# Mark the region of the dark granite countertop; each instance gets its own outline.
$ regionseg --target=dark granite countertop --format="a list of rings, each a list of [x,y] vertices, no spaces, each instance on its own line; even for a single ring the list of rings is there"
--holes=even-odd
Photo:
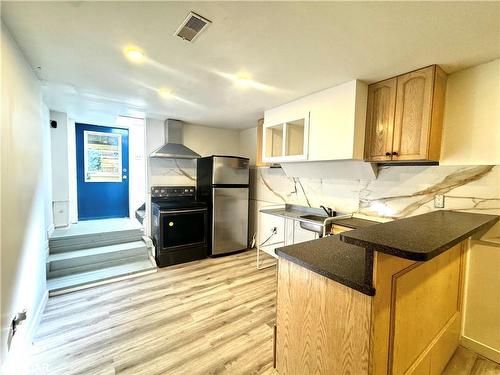
[[[431,259],[476,233],[491,226],[499,220],[498,216],[492,215],[458,212],[442,210],[402,219],[369,227],[346,232],[340,234],[342,240],[348,243],[407,259],[418,261],[425,261]]]
[[[350,218],[342,218],[337,220],[333,220],[333,225],[340,225],[345,227],[354,229],[365,228],[372,226],[372,225],[381,224],[380,222],[358,218],[352,217]]]
[[[372,285],[373,254],[361,247],[351,245],[341,241],[339,235],[336,235],[279,248],[275,250],[277,255],[302,266],[324,276],[361,292],[371,296],[375,295],[375,290]]]
[[[499,221],[499,216],[448,211],[435,211],[430,213],[385,223],[373,223],[360,228],[337,235],[284,247],[276,249],[277,255],[340,283],[371,296],[376,293],[372,283],[374,250],[411,260],[424,261],[431,259],[476,233],[488,228]]]

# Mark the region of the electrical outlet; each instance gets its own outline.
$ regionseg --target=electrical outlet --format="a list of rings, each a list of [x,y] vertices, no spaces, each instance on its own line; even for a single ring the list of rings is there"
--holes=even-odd
[[[445,202],[444,203],[445,198],[444,195],[440,194],[434,196],[434,207],[437,208],[444,208]]]
[[[10,350],[12,340],[16,332],[18,327],[22,322],[26,320],[27,316],[27,312],[26,309],[25,309],[20,312],[19,311],[13,319],[12,320],[9,329],[7,341],[7,349]]]

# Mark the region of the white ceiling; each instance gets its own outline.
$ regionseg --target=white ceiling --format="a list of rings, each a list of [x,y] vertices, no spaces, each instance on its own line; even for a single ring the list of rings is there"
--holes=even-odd
[[[143,115],[160,118],[177,118],[191,123],[232,128],[252,127],[265,110],[308,94],[355,78],[372,82],[434,63],[441,64],[448,73],[500,57],[500,2],[401,2],[397,3],[365,2],[87,2],[2,2],[2,18],[44,84],[45,101],[50,108],[67,112],[77,120],[88,119],[94,116]],[[192,44],[172,35],[191,10],[211,20],[213,24]],[[123,48],[134,45],[143,49],[148,59],[143,65],[132,64],[124,58]],[[238,87],[228,78],[244,71],[260,84],[244,88]],[[156,90],[161,87],[173,89],[175,97],[167,100],[158,96]]]

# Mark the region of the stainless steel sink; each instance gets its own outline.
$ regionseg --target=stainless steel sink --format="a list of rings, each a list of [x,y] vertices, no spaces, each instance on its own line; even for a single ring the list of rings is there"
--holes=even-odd
[[[323,223],[327,216],[321,215],[317,215],[312,214],[308,215],[303,215],[299,217],[303,219],[317,221]]]
[[[332,222],[333,218],[325,216],[317,215],[304,215],[299,217],[308,221],[300,221],[300,228],[317,233],[321,236],[325,235],[325,234],[330,232],[333,224]]]

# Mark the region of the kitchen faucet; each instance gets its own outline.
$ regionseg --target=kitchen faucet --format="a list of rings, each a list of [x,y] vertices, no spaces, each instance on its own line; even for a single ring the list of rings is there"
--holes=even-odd
[[[324,205],[319,206],[327,213],[328,217],[334,217],[336,213],[332,208],[323,206]]]

